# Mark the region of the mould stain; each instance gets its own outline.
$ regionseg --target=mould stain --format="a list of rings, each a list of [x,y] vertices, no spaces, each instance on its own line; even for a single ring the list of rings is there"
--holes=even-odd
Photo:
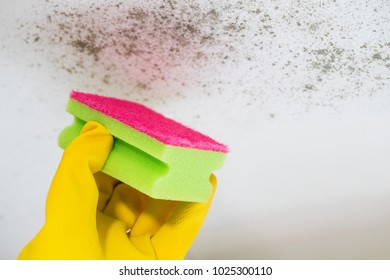
[[[324,1],[320,4],[308,1],[262,1],[248,0],[223,2],[187,1],[161,1],[132,3],[124,1],[114,0],[98,3],[87,1],[80,4],[61,5],[48,0],[45,7],[47,14],[31,23],[21,23],[20,29],[26,31],[26,43],[32,45],[36,52],[47,54],[55,65],[71,76],[87,76],[105,86],[120,85],[124,92],[127,88],[146,94],[140,94],[140,100],[153,100],[164,87],[176,98],[185,99],[190,91],[235,107],[242,106],[264,110],[266,116],[281,116],[282,114],[267,106],[276,100],[286,106],[299,104],[306,109],[314,106],[337,107],[341,100],[374,94],[389,88],[390,71],[390,39],[384,32],[387,27],[374,21],[366,22],[358,16],[366,10],[375,15],[384,15],[382,4],[368,4],[364,7],[353,3],[344,4],[339,1]],[[370,35],[383,34],[375,40],[368,40],[369,36],[364,37],[362,29]],[[226,91],[233,92],[232,96],[225,97]]]
[[[104,5],[93,3],[87,6],[65,6],[54,4],[43,22],[38,22],[35,29],[29,30],[28,43],[35,44],[50,45],[52,49],[59,46],[74,49],[62,57],[60,66],[69,73],[76,74],[90,72],[94,76],[98,74],[93,71],[93,63],[105,69],[104,82],[109,84],[111,79],[109,72],[118,71],[125,75],[136,77],[136,84],[150,84],[140,89],[150,88],[153,82],[168,79],[171,72],[181,68],[200,68],[208,62],[210,57],[221,58],[220,52],[225,54],[233,51],[229,44],[225,44],[216,36],[220,28],[233,34],[233,38],[244,29],[243,24],[232,23],[228,25],[229,29],[221,26],[220,13],[215,7],[205,10],[198,4],[192,2],[191,7],[179,5],[174,1],[164,1],[157,7],[151,7],[147,5],[136,6],[121,2],[111,1]],[[215,48],[220,53],[210,53],[203,49]]]

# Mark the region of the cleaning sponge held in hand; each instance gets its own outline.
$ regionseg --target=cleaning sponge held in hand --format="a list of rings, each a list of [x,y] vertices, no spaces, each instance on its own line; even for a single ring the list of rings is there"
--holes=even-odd
[[[114,137],[114,145],[102,171],[154,198],[172,200],[200,202],[206,201],[211,194],[212,190],[209,178],[214,170],[221,167],[228,149],[225,145],[217,142],[209,137],[182,125],[138,103],[107,97],[73,91],[68,102],[67,111],[73,115],[75,119],[72,125],[63,130],[59,138],[59,144],[61,148],[66,148],[71,141],[79,134],[84,124],[88,121],[95,121],[105,126]]]

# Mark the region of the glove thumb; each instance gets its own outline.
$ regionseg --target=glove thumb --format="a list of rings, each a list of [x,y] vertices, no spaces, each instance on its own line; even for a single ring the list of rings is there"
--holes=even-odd
[[[95,122],[88,122],[81,131],[80,135],[73,140],[65,150],[62,158],[49,190],[46,202],[46,222],[40,231],[23,249],[18,258],[23,259],[99,259],[104,258],[96,228],[96,215],[99,192],[93,174],[102,168],[109,154],[113,144],[113,138],[103,126]]]
[[[73,225],[77,224],[82,227],[88,225],[92,220],[96,222],[96,212],[99,192],[93,174],[101,170],[111,150],[113,143],[113,138],[103,126],[96,122],[87,122],[81,131],[79,136],[74,139],[64,151],[63,156],[53,180],[47,197],[46,206],[46,223],[56,222],[59,221],[63,226],[70,227],[65,223],[68,221]]]

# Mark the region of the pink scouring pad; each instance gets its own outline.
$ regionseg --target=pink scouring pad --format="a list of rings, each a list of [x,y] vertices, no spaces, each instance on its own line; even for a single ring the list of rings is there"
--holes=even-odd
[[[102,171],[154,198],[184,201],[203,202],[208,199],[212,191],[209,177],[214,170],[222,166],[228,147],[207,136],[187,127],[152,110],[143,105],[137,103],[104,96],[73,91],[68,102],[67,111],[75,116],[73,124],[64,130],[59,137],[59,144],[63,149],[77,136],[86,122],[92,120],[100,123],[105,126],[114,137],[114,146],[104,166]]]

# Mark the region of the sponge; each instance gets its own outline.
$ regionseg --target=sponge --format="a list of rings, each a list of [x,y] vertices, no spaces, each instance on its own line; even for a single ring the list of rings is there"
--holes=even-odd
[[[111,152],[101,171],[119,180],[152,197],[158,199],[198,202],[205,202],[213,192],[209,179],[212,172],[221,167],[229,148],[205,135],[183,125],[156,112],[143,105],[137,103],[104,96],[73,91],[68,102],[67,111],[75,117],[73,124],[63,130],[59,137],[59,146],[65,149],[72,140],[78,136],[84,124],[89,121],[95,121],[105,126],[114,137],[114,144]]]

